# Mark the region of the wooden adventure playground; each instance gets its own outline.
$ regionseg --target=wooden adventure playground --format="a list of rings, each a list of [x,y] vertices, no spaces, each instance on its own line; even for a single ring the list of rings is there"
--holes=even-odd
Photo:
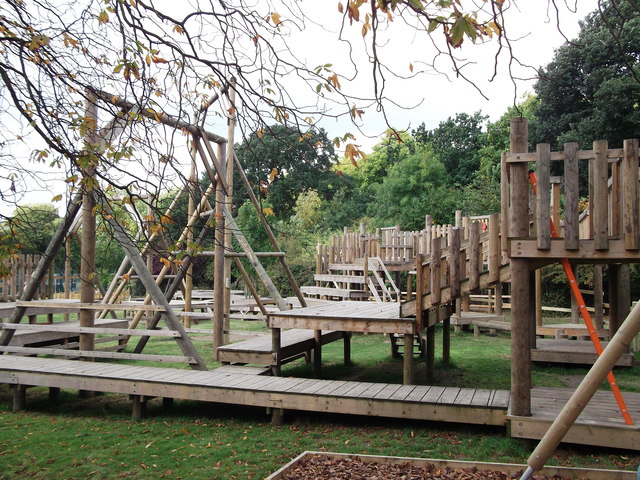
[[[53,398],[61,389],[126,394],[132,399],[134,416],[141,417],[150,398],[183,399],[267,407],[277,423],[286,409],[500,426],[513,438],[542,439],[565,405],[574,403],[574,389],[532,388],[532,363],[544,342],[537,345],[539,300],[536,294],[537,274],[543,266],[554,264],[591,264],[609,270],[609,329],[572,324],[552,327],[549,334],[561,341],[553,357],[562,362],[579,350],[571,337],[590,337],[595,343],[580,361],[593,363],[601,338],[612,342],[600,359],[616,362],[630,353],[628,336],[637,334],[637,312],[630,309],[629,264],[640,262],[639,141],[626,140],[623,149],[609,149],[605,140],[595,142],[592,150],[580,151],[575,144],[566,144],[562,152],[552,152],[546,144],[529,153],[526,120],[512,120],[511,149],[502,159],[502,212],[470,219],[457,216],[455,226],[433,226],[429,216],[421,232],[404,232],[395,227],[367,234],[366,229],[334,238],[329,246],[318,246],[315,285],[298,286],[233,150],[234,117],[230,112],[227,139],[164,115],[150,118],[190,133],[193,161],[203,166],[212,184],[205,192],[198,191],[194,177],[181,194],[189,197],[189,218],[180,240],[189,247],[183,252],[166,252],[168,260],[159,274],[153,275],[148,260],[157,252],[158,232],[132,239],[110,211],[109,200],[99,188],[75,196],[47,251],[20,281],[18,266],[2,283],[0,382],[12,385],[15,411],[25,407],[28,387],[48,387]],[[450,359],[450,328],[465,325],[511,331],[511,391],[434,386],[436,325],[442,324],[443,361]],[[564,441],[640,451],[640,427],[640,405],[640,393],[597,391],[575,422],[570,421]],[[389,334],[395,354],[403,356],[403,384],[322,380],[322,345],[342,340],[345,364],[350,361],[352,334]],[[108,289],[97,299],[94,272],[95,208],[98,204],[126,256]],[[53,254],[81,232],[80,299],[53,299],[46,289]],[[230,210],[234,170],[240,176],[271,243],[271,252],[255,252],[236,224]],[[265,321],[272,335],[230,343],[229,319],[249,317]],[[196,255],[212,257],[214,264],[214,292],[196,294],[189,270]],[[281,262],[295,297],[283,298],[260,262],[271,256]],[[282,364],[304,357],[313,362],[316,379],[280,377]],[[209,335],[221,367],[210,371],[189,336],[194,333]],[[150,337],[166,337],[177,342],[181,356],[144,353]],[[578,179],[582,170],[589,175],[589,218],[580,224]],[[97,90],[86,114],[96,116],[95,102],[113,102],[124,111],[132,107],[126,100]],[[489,291],[489,312],[474,316],[470,306],[473,295]],[[116,363],[109,360],[147,360],[187,364],[190,369]],[[136,301],[122,299],[133,277],[145,287],[145,297]],[[231,264],[240,272],[251,299],[231,290]],[[426,360],[426,378],[416,383],[413,352],[416,346]],[[249,260],[268,294],[262,297],[238,259]],[[511,323],[503,321],[503,287],[510,282]],[[207,236],[216,238],[214,252],[197,248]],[[212,330],[192,328],[197,319],[212,319]],[[551,177],[551,163],[562,162],[562,177]],[[216,218],[197,231],[199,218]],[[577,309],[585,315],[587,307],[578,297]],[[227,89],[229,105],[234,105],[233,87]],[[65,314],[65,321],[53,321],[53,314]],[[165,213],[170,216],[177,201]]]

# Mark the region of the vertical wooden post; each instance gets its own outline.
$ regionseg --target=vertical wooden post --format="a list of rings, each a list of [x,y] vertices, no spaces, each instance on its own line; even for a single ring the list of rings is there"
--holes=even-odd
[[[25,409],[26,401],[26,386],[18,384],[11,386],[12,390],[13,402],[13,406],[12,408],[14,412],[18,412]]]
[[[426,331],[426,381],[427,385],[433,384],[435,377],[435,326],[439,320],[439,308],[435,308],[435,313],[436,317],[433,325],[428,325]]]
[[[511,258],[511,272],[512,290],[511,295],[512,317],[512,325],[511,404],[512,414],[518,416],[531,416],[531,410],[531,333],[530,314],[531,310],[529,265],[527,260]],[[527,237],[529,233],[529,225],[528,196],[529,187],[527,167],[525,162],[510,164],[510,191],[511,217],[509,227],[509,237]],[[528,127],[527,118],[511,118],[510,153],[528,153]]]
[[[469,270],[468,274],[469,282],[469,291],[473,292],[479,289],[480,273],[482,263],[482,257],[481,259],[482,252],[480,244],[480,224],[477,220],[471,223],[469,235]]]
[[[541,327],[543,324],[542,299],[542,268],[535,269],[535,323],[536,327]]]
[[[195,214],[195,206],[196,202],[195,198],[197,185],[196,172],[196,159],[197,153],[195,143],[195,139],[192,139],[192,143],[190,148],[191,156],[191,164],[188,182],[188,217],[191,221]],[[192,300],[193,286],[193,263],[191,263],[187,270],[184,281],[184,312],[193,312]],[[187,246],[192,245],[194,238],[194,232],[193,227],[187,228],[186,235]],[[192,317],[187,315],[183,317],[183,323],[186,328],[191,328],[192,324]]]
[[[71,253],[72,255],[71,246],[71,236],[67,235],[65,239],[65,253],[64,276],[64,299],[70,299],[71,289]],[[69,314],[65,312],[64,317],[64,321],[69,321]]]
[[[233,200],[234,156],[234,139],[236,120],[236,92],[235,88],[236,82],[235,78],[231,78],[229,82],[229,88],[227,93],[229,104],[227,111],[228,115],[227,124],[227,134],[225,172],[225,181],[227,188],[225,198],[225,205],[231,213],[232,212]],[[230,328],[231,281],[231,267],[232,259],[229,257],[224,257],[224,316],[223,341],[225,344],[229,342],[228,332]],[[225,228],[224,245],[225,251],[232,251],[232,244],[233,234],[229,228]]]
[[[575,324],[580,323],[580,312],[578,303],[574,295],[571,295],[571,322]],[[573,265],[573,269],[577,284],[579,285],[580,281],[580,270],[579,265]]]
[[[413,334],[405,334],[404,337],[403,367],[403,385],[409,385],[414,383],[413,378],[413,344],[414,338]]]
[[[597,264],[593,266],[593,280],[594,302],[594,321],[596,329],[602,329],[604,322],[604,313],[603,290],[603,264]]]
[[[342,332],[343,338],[343,357],[344,365],[349,366],[351,365],[351,340],[352,332]]]
[[[225,284],[224,270],[225,260],[224,256],[225,250],[225,226],[224,207],[225,197],[223,183],[219,177],[216,184],[215,207],[215,232],[214,237],[215,241],[214,256],[214,294],[213,317],[213,354],[214,358],[218,358],[217,348],[224,344]],[[218,157],[222,165],[222,170],[225,171],[226,165],[224,165],[225,154],[221,145],[218,145]]]
[[[94,176],[94,166],[89,162],[83,173],[85,179],[82,209],[82,225],[80,286],[80,302],[93,304],[95,300],[95,289],[94,284],[95,268],[96,234],[95,198],[92,191],[93,184],[96,180]],[[97,126],[97,111],[92,94],[87,93],[87,102],[84,122],[87,124],[87,133],[84,139],[85,147],[85,155],[90,156],[95,142],[94,136]],[[79,327],[94,327],[95,311],[90,309],[81,309],[79,313]],[[79,334],[79,350],[95,350],[95,334]]]
[[[611,339],[618,329],[621,324],[622,320],[620,313],[620,287],[619,283],[620,279],[620,264],[609,264],[608,273],[609,306],[609,338]]]
[[[442,330],[443,334],[442,341],[442,356],[443,364],[450,364],[451,357],[450,350],[450,319],[453,312],[451,307],[453,304],[453,302],[449,302],[447,306],[447,310],[445,314],[445,317],[442,321]]]
[[[508,246],[508,229],[510,224],[509,205],[509,201],[508,166],[506,160],[506,152],[503,152],[501,159],[501,180],[500,184],[501,198],[501,203],[500,222],[502,231],[501,240],[501,250],[502,256],[506,257]]]
[[[281,328],[271,328],[272,336],[272,355],[273,357],[271,366],[272,376],[280,376],[281,360]]]
[[[423,309],[424,311],[423,302],[423,296],[426,292],[424,281],[423,262],[424,258],[422,254],[418,254],[416,257],[416,301],[415,299],[416,308],[415,306],[417,327],[418,331],[420,331],[424,328],[423,317]]]
[[[314,374],[316,378],[321,378],[322,374],[322,330],[314,330],[314,356],[313,358]]]

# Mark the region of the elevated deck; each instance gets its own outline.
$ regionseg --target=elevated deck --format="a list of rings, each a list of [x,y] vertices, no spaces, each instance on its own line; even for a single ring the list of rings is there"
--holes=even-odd
[[[531,361],[537,362],[571,364],[592,366],[595,362],[597,357],[592,341],[560,339],[536,339],[536,348],[531,350]],[[635,360],[633,353],[624,353],[618,360],[615,365],[619,367],[633,367]],[[602,342],[603,349],[609,342]]]

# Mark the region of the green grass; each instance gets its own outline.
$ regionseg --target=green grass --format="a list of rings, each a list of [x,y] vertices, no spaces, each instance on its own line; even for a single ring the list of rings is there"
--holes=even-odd
[[[11,399],[8,386],[1,385],[0,394],[0,479],[27,478],[40,479],[111,478],[262,479],[304,450],[322,450],[339,452],[523,463],[533,448],[533,443],[507,438],[504,428],[496,428],[298,412],[289,412],[282,427],[272,427],[264,409],[181,401],[170,411],[162,410],[159,399],[150,402],[148,419],[136,422],[130,420],[131,410],[128,398],[118,395],[102,395],[89,399],[80,399],[76,392],[62,391],[59,405],[49,405],[46,388],[29,389],[26,412],[10,413]],[[452,333],[452,364],[436,366],[436,384],[466,387],[508,389],[510,377],[510,341],[507,334],[485,335],[475,338],[469,333]],[[323,372],[326,377],[385,382],[401,382],[403,361],[390,358],[389,338],[379,335],[354,335],[352,349],[353,367],[342,366],[342,345],[339,341],[323,348]],[[640,454],[598,448],[562,446],[548,463],[589,467],[635,469],[640,463]],[[534,384],[541,386],[562,386],[562,377],[587,373],[585,368],[535,367],[533,372]],[[640,373],[635,369],[616,369],[616,375],[623,390],[640,391]],[[180,353],[174,340],[153,339],[144,353]],[[300,360],[283,367],[283,375],[312,376],[312,367]],[[211,367],[215,366],[210,339],[201,339],[196,345]],[[260,322],[235,322],[231,328],[264,329]],[[416,359],[416,379],[424,384],[424,363]],[[441,357],[441,336],[438,330],[436,359]]]

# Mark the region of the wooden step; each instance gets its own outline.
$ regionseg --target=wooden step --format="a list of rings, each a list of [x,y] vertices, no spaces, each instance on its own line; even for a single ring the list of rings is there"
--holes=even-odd
[[[270,367],[264,367],[250,366],[238,364],[230,364],[228,365],[223,365],[215,369],[214,372],[219,373],[239,374],[252,375],[270,375],[271,371]]]
[[[332,282],[352,284],[359,284],[363,285],[365,283],[366,277],[357,275],[326,274],[325,274],[314,274],[314,280],[318,282]]]
[[[347,299],[365,299],[369,298],[370,294],[369,292],[362,290],[347,289],[327,287],[303,286],[299,288],[304,295],[315,295],[333,297],[337,297]]]

